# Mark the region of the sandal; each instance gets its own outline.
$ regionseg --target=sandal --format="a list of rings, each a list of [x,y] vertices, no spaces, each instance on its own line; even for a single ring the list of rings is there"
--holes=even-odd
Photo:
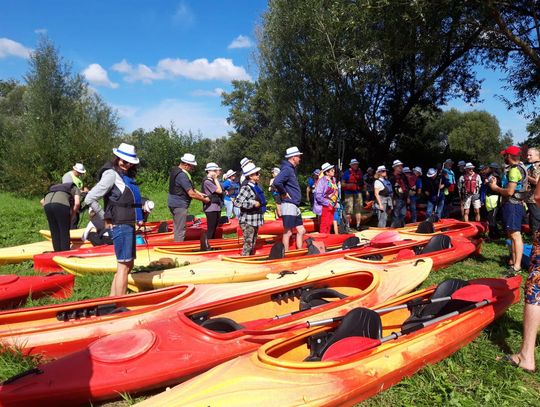
[[[509,266],[505,272],[503,273],[504,277],[509,278],[513,277],[517,275],[522,271],[521,269],[517,270],[512,266]]]
[[[505,354],[502,359],[508,363],[512,366],[520,369],[528,373],[534,373],[537,371],[534,369],[527,369],[520,366],[521,362],[521,358],[517,355]],[[511,356],[515,356],[518,360],[518,362],[515,361]]]

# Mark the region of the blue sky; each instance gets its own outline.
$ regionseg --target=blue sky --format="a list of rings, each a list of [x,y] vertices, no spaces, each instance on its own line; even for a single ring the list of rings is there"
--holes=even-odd
[[[231,90],[230,82],[234,79],[256,79],[257,69],[254,59],[256,28],[266,7],[266,0],[190,0],[163,1],[121,0],[106,1],[47,0],[0,0],[0,79],[16,78],[21,81],[28,68],[27,61],[28,53],[35,47],[40,34],[46,34],[55,44],[66,61],[70,61],[74,71],[81,72],[106,101],[118,111],[121,126],[128,132],[140,127],[150,130],[156,126],[174,124],[178,129],[200,131],[204,136],[213,137],[223,136],[231,129],[226,123],[227,109],[221,106],[220,92]],[[470,107],[457,99],[448,105],[461,110],[484,109],[498,117],[503,132],[511,129],[516,141],[522,141],[526,136],[525,127],[528,121],[515,112],[509,111],[494,95],[503,93],[497,74],[482,69],[481,76],[486,79],[482,91],[483,102]]]

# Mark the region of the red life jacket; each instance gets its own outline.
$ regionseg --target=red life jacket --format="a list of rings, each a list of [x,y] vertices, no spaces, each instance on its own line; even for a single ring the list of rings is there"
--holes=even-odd
[[[474,173],[472,175],[468,176],[469,175],[464,175],[464,185],[463,183],[464,192],[468,195],[470,195],[478,193],[477,179],[477,175],[478,174]]]
[[[416,189],[416,185],[417,177],[416,175],[412,173],[407,173],[409,174],[405,174],[407,179],[408,185],[410,189]]]
[[[353,171],[350,167],[349,170],[349,179],[346,184],[355,184],[352,186],[348,186],[350,185],[344,186],[342,188],[343,190],[354,191],[360,191],[362,190],[363,182],[363,175],[361,170],[359,169],[355,171]]]

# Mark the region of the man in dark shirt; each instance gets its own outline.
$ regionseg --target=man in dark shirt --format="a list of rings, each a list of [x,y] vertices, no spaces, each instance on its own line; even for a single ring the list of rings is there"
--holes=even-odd
[[[186,220],[189,206],[192,199],[195,199],[207,203],[211,200],[204,194],[196,190],[193,186],[190,173],[197,164],[194,155],[187,153],[181,157],[181,162],[177,167],[173,167],[170,172],[168,203],[169,208],[173,216],[174,228],[174,241],[179,242],[184,241],[186,228]]]

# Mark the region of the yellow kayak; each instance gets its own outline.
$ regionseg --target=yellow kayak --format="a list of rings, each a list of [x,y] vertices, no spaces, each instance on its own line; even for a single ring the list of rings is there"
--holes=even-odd
[[[52,252],[54,249],[51,241],[46,240],[46,241],[35,242],[16,246],[0,248],[0,265],[9,264],[14,264],[33,259],[33,256],[39,254],[46,252]],[[72,244],[72,248],[90,246],[92,245],[83,245],[79,244]]]
[[[82,241],[82,237],[85,230],[85,228],[80,228],[78,229],[71,229],[70,232],[70,240],[72,241],[76,240],[78,241]],[[52,239],[50,230],[39,230],[39,232],[42,236],[44,238],[50,241]]]

